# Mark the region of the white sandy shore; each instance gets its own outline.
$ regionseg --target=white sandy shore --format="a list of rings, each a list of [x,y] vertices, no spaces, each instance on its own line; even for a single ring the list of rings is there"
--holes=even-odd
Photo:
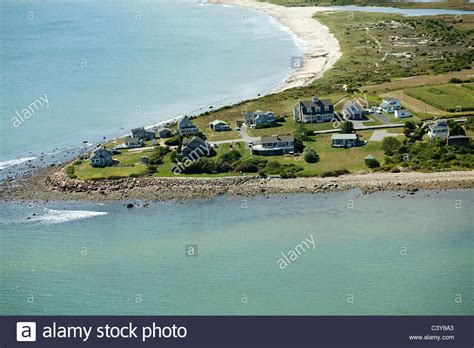
[[[289,29],[299,38],[306,43],[306,49],[304,53],[304,64],[293,73],[284,83],[270,92],[277,92],[291,88],[307,85],[316,79],[322,76],[324,72],[333,66],[342,55],[340,49],[337,39],[330,33],[328,28],[311,17],[320,9],[313,7],[285,7],[263,2],[259,2],[252,0],[208,0],[208,3],[220,3],[247,7],[267,14],[275,18],[283,25]]]

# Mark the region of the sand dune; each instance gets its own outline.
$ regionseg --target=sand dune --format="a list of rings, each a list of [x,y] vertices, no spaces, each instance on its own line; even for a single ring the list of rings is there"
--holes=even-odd
[[[246,7],[263,12],[275,18],[283,25],[289,29],[299,38],[305,42],[305,47],[303,63],[284,83],[270,92],[276,92],[295,87],[304,86],[321,77],[323,73],[334,65],[334,63],[342,56],[337,39],[330,33],[328,28],[312,18],[315,12],[322,10],[315,7],[286,7],[250,0],[208,0],[209,3],[221,3]]]

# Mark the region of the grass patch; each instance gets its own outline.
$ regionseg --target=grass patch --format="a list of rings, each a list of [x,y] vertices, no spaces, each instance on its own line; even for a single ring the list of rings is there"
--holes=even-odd
[[[461,85],[447,84],[446,85],[421,87],[405,90],[404,93],[412,97],[422,101],[432,106],[442,110],[450,112],[463,111],[470,111],[474,110],[474,93]]]

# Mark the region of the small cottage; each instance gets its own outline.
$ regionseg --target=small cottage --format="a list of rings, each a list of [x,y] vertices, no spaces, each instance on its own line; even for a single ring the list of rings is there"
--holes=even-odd
[[[223,131],[227,131],[231,130],[228,124],[225,122],[221,120],[215,120],[209,123],[209,128],[214,131],[220,132]]]
[[[337,148],[348,148],[357,146],[357,144],[358,138],[356,134],[333,134],[331,138],[331,146]]]
[[[173,136],[173,133],[171,129],[164,127],[166,128],[161,128],[158,132],[158,134],[160,138],[169,138]]]
[[[395,110],[394,112],[394,116],[397,118],[402,118],[411,117],[412,115],[408,110],[404,109],[399,109],[401,110]]]

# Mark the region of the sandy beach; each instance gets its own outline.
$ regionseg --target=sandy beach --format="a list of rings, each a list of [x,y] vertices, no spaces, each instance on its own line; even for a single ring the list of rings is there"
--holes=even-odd
[[[284,26],[288,28],[291,32],[306,43],[304,55],[303,65],[299,68],[281,85],[269,92],[273,93],[292,88],[306,85],[318,78],[326,71],[332,67],[342,55],[337,39],[330,33],[328,28],[311,17],[320,9],[313,7],[285,7],[263,2],[259,2],[251,0],[208,0],[209,3],[218,3],[241,6],[262,12],[275,18]]]

